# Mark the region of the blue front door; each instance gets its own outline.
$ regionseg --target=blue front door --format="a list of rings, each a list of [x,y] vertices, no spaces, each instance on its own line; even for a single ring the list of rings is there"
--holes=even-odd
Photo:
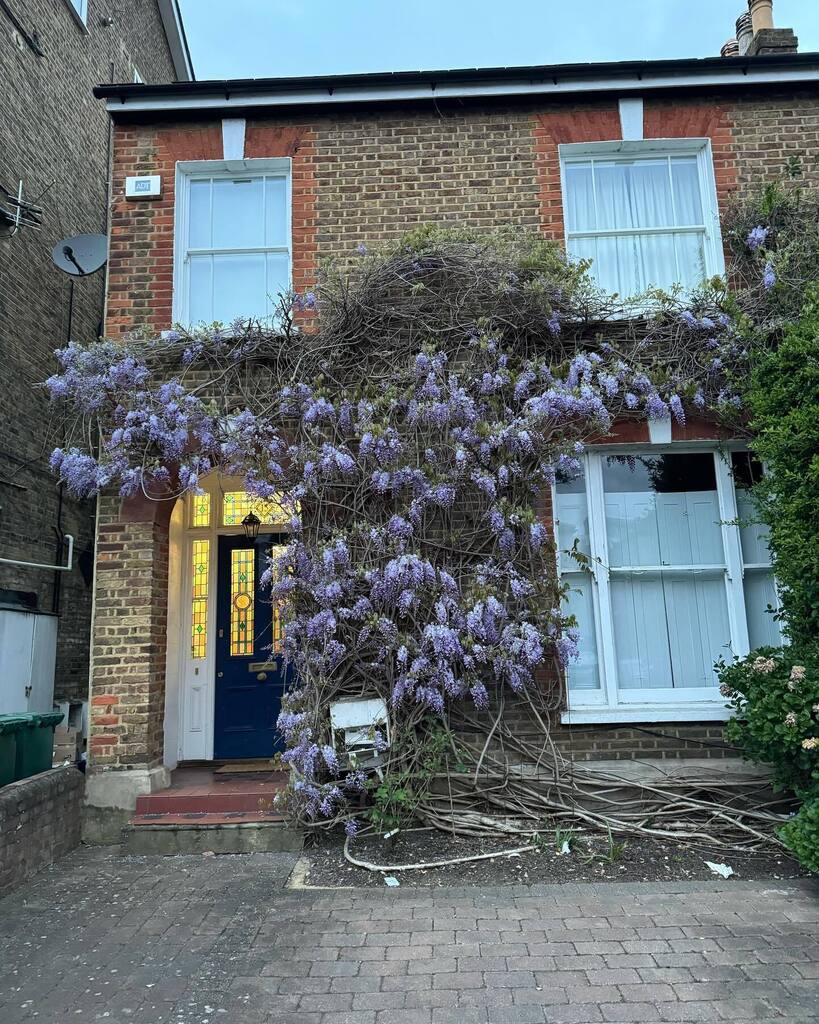
[[[214,736],[214,759],[246,759],[270,757],[282,746],[276,727],[285,681],[281,655],[281,636],[278,614],[258,582],[267,566],[267,554],[284,542],[284,538],[264,534],[253,540],[240,536],[220,536],[218,542],[216,672]]]

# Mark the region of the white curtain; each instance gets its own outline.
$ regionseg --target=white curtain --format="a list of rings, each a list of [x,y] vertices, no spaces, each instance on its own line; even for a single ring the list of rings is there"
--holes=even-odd
[[[704,276],[703,231],[637,235],[571,238],[571,232],[615,231],[625,229],[690,227],[703,224],[697,161],[693,156],[631,160],[598,160],[566,165],[566,212],[570,251],[574,257],[593,260],[592,271],[600,286],[625,296],[637,294],[651,286],[668,287],[677,282],[690,288]]]

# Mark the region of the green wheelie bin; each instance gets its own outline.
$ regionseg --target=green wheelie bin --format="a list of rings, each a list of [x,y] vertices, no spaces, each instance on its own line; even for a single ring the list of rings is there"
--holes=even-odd
[[[1,715],[0,720],[0,787],[5,785],[15,780],[16,776],[15,768],[16,764],[16,757],[17,739],[20,728],[26,724],[25,718],[21,715]]]
[[[43,713],[31,713],[21,716],[24,721],[17,735],[17,741],[15,765],[15,780],[20,780],[49,770],[52,766],[52,759],[54,740],[54,730],[64,717],[62,711]]]

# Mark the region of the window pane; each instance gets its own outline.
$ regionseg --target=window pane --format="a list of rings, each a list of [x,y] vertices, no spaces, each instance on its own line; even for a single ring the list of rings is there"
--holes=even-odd
[[[582,164],[567,164],[564,171],[564,179],[567,193],[565,213],[568,231],[581,231],[594,230],[596,226],[595,217],[592,171],[590,162]]]
[[[577,568],[576,564],[561,552],[571,549],[577,540],[578,549],[588,556],[590,552],[590,541],[585,479],[581,476],[571,481],[558,481],[555,486],[556,492],[556,508],[558,543],[564,568],[570,571]]]
[[[254,641],[255,551],[252,547],[231,550],[230,613],[230,655],[235,656],[252,656],[254,652]]]
[[[212,319],[228,324],[237,319],[261,318],[267,315],[267,307],[265,283],[265,254],[260,254],[213,255],[213,310]]]
[[[289,523],[289,516],[282,507],[280,503],[274,499],[267,500],[255,497],[244,491],[230,491],[224,493],[222,501],[222,524],[226,526],[235,526],[240,525],[243,519],[252,511],[260,520],[262,525],[283,524]]]
[[[762,467],[759,461],[747,452],[733,452],[731,456],[732,472],[734,480],[744,573],[743,585],[749,641],[751,649],[762,646],[778,646],[783,642],[778,621],[774,619],[773,612],[780,607],[772,572],[766,568],[749,568],[749,566],[768,566],[772,562],[768,544],[769,528],[758,520],[758,513],[749,488],[760,481],[762,474]]]
[[[711,667],[718,657],[729,653],[730,635],[723,567],[724,561],[714,461],[712,454],[682,454],[632,457],[608,456],[603,461],[604,498],[611,583],[612,618],[620,689],[700,687],[717,684]],[[698,571],[682,567],[714,565],[711,569]],[[677,566],[676,571],[659,567]]]
[[[585,573],[570,573],[565,575],[564,580],[570,588],[564,599],[564,609],[566,613],[575,616],[580,634],[579,646],[580,652],[578,659],[570,663],[567,670],[569,690],[599,690],[600,685],[593,591],[594,584],[590,575]]]
[[[213,319],[212,276],[212,265],[213,257],[209,255],[190,257],[189,266],[189,322],[194,325],[201,322],[210,323]]]
[[[609,456],[602,463],[610,566],[652,566],[724,564],[719,508],[713,458],[712,454],[682,454],[635,457]]]
[[[215,179],[213,183],[213,248],[260,247],[264,245],[263,197],[264,187],[262,178],[239,178],[235,179]]]
[[[594,170],[597,222],[596,226],[598,230],[609,230],[619,228],[634,228],[634,214],[628,177],[628,165],[621,162],[612,162],[594,161]]]
[[[626,168],[634,219],[633,227],[645,227],[649,228],[670,226],[674,224],[674,219],[668,165],[666,158],[658,160],[641,160]]]
[[[558,481],[556,485],[556,509],[558,540],[563,578],[570,588],[564,599],[564,608],[567,614],[575,616],[580,634],[580,657],[569,665],[567,673],[569,688],[573,690],[598,690],[600,685],[592,576],[580,568],[577,562],[564,552],[572,549],[576,543],[579,551],[590,557],[588,510],[584,478],[580,477],[571,481]]]
[[[194,540],[192,548],[192,585],[191,656],[194,660],[206,657],[207,643],[207,617],[209,582],[209,540]]]
[[[665,689],[717,686],[713,665],[720,656],[730,657],[730,630],[724,581],[721,573],[664,572],[642,575],[632,573],[613,575],[611,585],[612,613],[619,689]]]
[[[673,280],[688,288],[693,288],[700,284],[707,276],[705,263],[704,242],[704,233],[680,233],[674,236],[674,243],[676,248],[678,271]]]
[[[594,249],[594,262],[592,268],[593,275],[599,286],[610,292],[626,297],[637,294],[643,289],[638,256],[639,238],[634,236],[618,237],[614,235],[590,240]]]
[[[273,253],[266,256],[266,294],[269,312],[275,310],[277,304],[278,296],[286,292],[290,286],[289,261],[287,254],[277,254]]]
[[[704,223],[700,188],[698,162],[696,157],[674,157],[671,161],[671,169],[674,191],[674,200],[676,212],[676,225],[692,225]]]
[[[194,180],[190,181],[189,206],[189,248],[211,248],[211,179],[206,180]]]
[[[286,179],[282,177],[270,177],[265,179],[265,213],[266,217],[265,236],[265,244],[271,246],[284,246],[288,244],[286,197]]]
[[[271,655],[276,655],[282,652],[284,639],[281,619],[282,605],[282,601],[273,603],[272,612],[272,634]],[[287,548],[282,545],[273,545],[268,551],[268,556],[273,566],[286,552]],[[277,581],[278,574],[274,572],[271,577],[271,585]]]
[[[749,488],[760,481],[762,473],[761,463],[748,452],[733,452],[731,456],[732,472],[735,486],[737,510],[739,523],[743,562],[746,566],[754,564],[770,565],[771,559],[768,543],[769,528],[759,521],[757,509]]]
[[[640,292],[652,287],[669,288],[683,276],[678,269],[674,234],[651,234],[639,237],[635,242],[639,261],[637,274]]]
[[[206,527],[210,525],[210,518],[211,498],[209,494],[193,495],[192,503],[191,522],[192,527]]]
[[[782,640],[779,623],[774,617],[774,612],[778,610],[779,604],[773,576],[768,570],[753,570],[745,569],[744,590],[749,641],[751,650],[761,646],[781,646]]]

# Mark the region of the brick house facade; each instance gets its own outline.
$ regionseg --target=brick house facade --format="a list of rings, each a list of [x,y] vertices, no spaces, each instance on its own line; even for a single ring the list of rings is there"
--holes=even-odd
[[[65,701],[87,698],[94,541],[94,503],[74,501],[56,485],[47,457],[57,441],[51,430],[47,397],[36,385],[56,369],[53,350],[68,340],[69,278],[52,264],[51,249],[62,238],[82,233],[107,234],[110,120],[90,94],[98,81],[169,82],[192,75],[174,2],[123,0],[113,5],[109,0],[25,0],[4,5],[0,13],[0,80],[3,84],[3,115],[0,125],[0,183],[15,194],[21,181],[24,198],[43,208],[41,229],[23,228],[12,235],[0,234],[0,557],[44,564],[65,563],[65,546],[56,540],[58,530],[75,538],[74,569],[60,574],[11,564],[0,564],[0,604],[23,602],[43,613],[58,615],[55,696]],[[84,343],[99,336],[104,312],[104,273],[74,281],[71,337]]]
[[[732,196],[779,176],[788,157],[803,155],[805,174],[817,175],[811,157],[819,148],[819,56],[807,54],[514,70],[212,83],[162,88],[100,87],[114,122],[111,243],[105,331],[115,337],[142,327],[162,332],[192,309],[182,292],[191,288],[183,235],[190,216],[181,191],[200,175],[286,172],[290,191],[289,272],[297,291],[314,285],[321,259],[351,260],[359,243],[375,247],[425,223],[491,230],[513,224],[564,242],[566,227],[566,159],[682,153],[701,168],[704,203],[713,193],[715,220]],[[184,543],[191,510],[165,504],[105,497],[100,500],[93,650],[90,805],[102,814],[132,808],[135,794],[167,786],[168,770],[181,760],[213,759],[213,745],[185,745],[186,673],[177,666],[189,634]],[[616,696],[607,705],[568,713],[556,737],[567,754],[582,758],[722,755],[722,704],[693,702],[656,712],[617,706]],[[693,422],[658,442],[641,423],[604,440],[660,452],[709,452],[717,436],[709,424]],[[125,196],[126,177],[159,174],[162,197],[135,202]],[[722,258],[718,228],[708,229],[715,248],[704,269],[718,273]],[[198,714],[212,717],[212,691],[198,688]]]

